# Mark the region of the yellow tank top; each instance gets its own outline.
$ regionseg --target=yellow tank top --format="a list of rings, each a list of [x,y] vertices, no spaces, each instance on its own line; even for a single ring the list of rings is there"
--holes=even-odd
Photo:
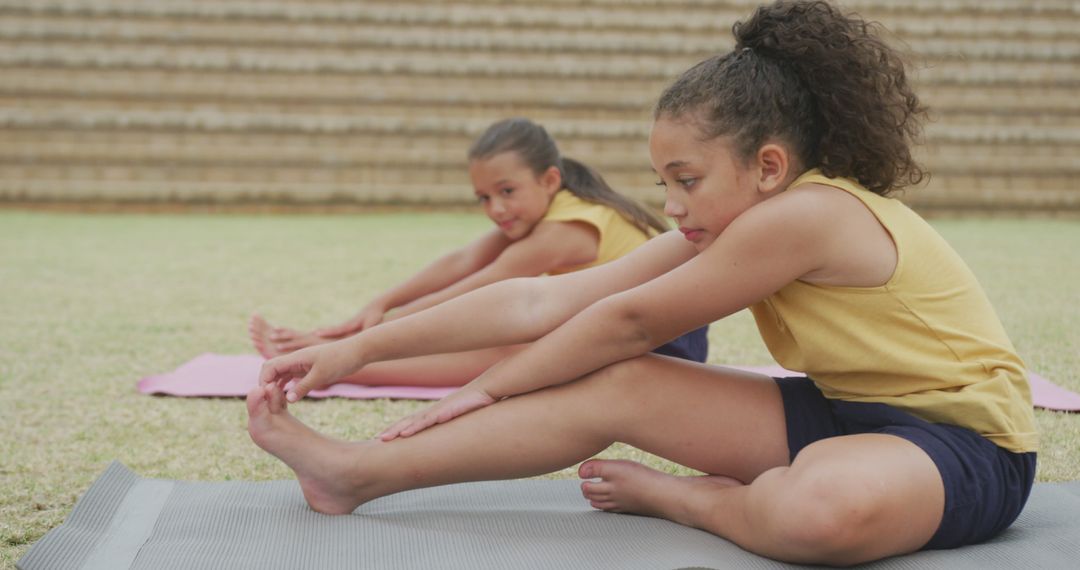
[[[622,257],[647,241],[650,236],[644,233],[613,208],[581,199],[568,190],[564,189],[556,193],[542,221],[571,222],[583,222],[596,228],[599,234],[599,240],[597,257],[594,261],[576,266],[561,268],[548,272],[553,275],[576,271],[603,264]]]
[[[760,332],[773,357],[785,368],[807,373],[827,398],[859,402],[883,402],[931,422],[953,424],[971,429],[1011,452],[1028,452],[1038,448],[1030,390],[1024,366],[971,270],[935,230],[900,201],[876,195],[848,179],[829,179],[814,169],[796,179],[787,191],[798,191],[799,184],[814,183],[839,188],[861,200],[893,238],[899,257],[894,273],[885,286],[861,288],[824,286],[795,281],[751,308]]]

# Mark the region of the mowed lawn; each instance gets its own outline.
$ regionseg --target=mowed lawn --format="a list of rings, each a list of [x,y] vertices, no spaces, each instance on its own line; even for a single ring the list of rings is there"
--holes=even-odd
[[[135,392],[135,381],[146,375],[167,371],[203,352],[250,353],[245,320],[255,310],[276,322],[303,327],[332,323],[352,313],[377,292],[401,280],[439,254],[468,241],[490,225],[482,216],[462,213],[391,213],[356,215],[84,215],[0,210],[0,565],[11,566],[35,540],[64,520],[77,498],[111,461],[120,461],[142,476],[194,480],[278,479],[292,477],[290,470],[251,444],[245,429],[246,415],[241,399],[182,399],[141,396]],[[1075,220],[1016,219],[939,219],[932,222],[959,251],[980,278],[1022,356],[1035,371],[1075,391],[1080,389],[1080,224]],[[423,403],[404,401],[330,401],[300,402],[293,411],[314,428],[341,438],[366,438]],[[1080,479],[1080,414],[1036,413],[1043,436],[1038,479],[1048,481]],[[772,363],[745,311],[711,327],[711,363],[754,364]],[[607,456],[641,459],[676,472],[674,466],[618,445]],[[573,477],[572,469],[553,476]]]

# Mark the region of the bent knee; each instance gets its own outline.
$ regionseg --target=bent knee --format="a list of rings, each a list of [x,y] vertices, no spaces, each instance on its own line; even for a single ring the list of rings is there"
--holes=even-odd
[[[841,485],[822,476],[804,476],[788,485],[777,501],[772,523],[775,540],[787,545],[801,554],[800,558],[809,561],[836,561],[844,558],[845,553],[861,551],[867,541],[873,541],[874,520],[883,513],[880,504],[869,489],[861,484]]]
[[[646,356],[641,356],[613,363],[590,373],[581,379],[582,384],[591,389],[610,391],[624,398],[643,388],[646,382],[641,381],[654,375],[648,369],[650,359]]]

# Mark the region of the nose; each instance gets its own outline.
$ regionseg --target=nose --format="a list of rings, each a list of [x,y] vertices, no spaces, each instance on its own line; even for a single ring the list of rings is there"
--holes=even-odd
[[[488,203],[488,211],[491,216],[500,216],[505,213],[505,206],[500,198],[492,198]]]
[[[672,199],[670,195],[668,195],[665,200],[664,207],[664,212],[666,216],[673,218],[679,218],[686,215],[686,210],[684,206]]]

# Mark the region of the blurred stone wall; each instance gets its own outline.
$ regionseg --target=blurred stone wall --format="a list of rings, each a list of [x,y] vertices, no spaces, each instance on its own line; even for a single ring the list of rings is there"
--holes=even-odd
[[[731,46],[730,25],[758,4],[748,0],[349,1],[245,0],[0,0],[0,202],[465,203],[472,201],[464,155],[469,142],[492,120],[522,114],[547,125],[566,153],[595,166],[622,192],[657,202],[646,146],[651,107],[663,86],[691,64]],[[841,5],[882,23],[913,51],[918,91],[935,112],[918,155],[934,174],[930,183],[903,196],[918,209],[1080,211],[1080,3],[1072,0],[849,0]]]

